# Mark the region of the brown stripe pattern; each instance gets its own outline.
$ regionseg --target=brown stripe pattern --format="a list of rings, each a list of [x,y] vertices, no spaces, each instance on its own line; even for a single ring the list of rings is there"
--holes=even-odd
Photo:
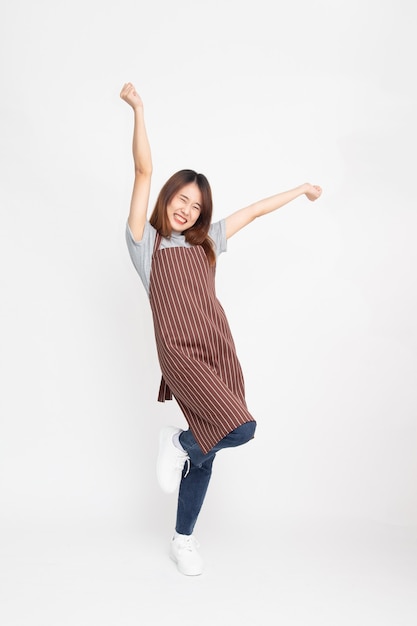
[[[240,425],[254,419],[247,409],[244,392],[244,379],[229,326],[223,309],[215,294],[215,267],[210,267],[202,246],[159,249],[160,238],[157,234],[152,262],[150,286],[150,301],[153,317],[157,349],[162,375],[161,387],[158,400],[163,401],[174,396],[203,452],[207,453],[223,437]]]

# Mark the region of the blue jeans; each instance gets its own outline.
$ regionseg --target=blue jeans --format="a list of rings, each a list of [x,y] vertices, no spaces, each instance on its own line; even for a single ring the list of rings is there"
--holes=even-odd
[[[190,467],[188,473],[186,463],[179,489],[176,525],[176,531],[181,534],[188,535],[192,534],[205,497],[212,473],[212,465],[217,452],[223,448],[234,447],[245,444],[254,437],[257,422],[253,421],[244,424],[232,431],[212,448],[208,453],[204,454],[190,430],[183,431],[179,438],[181,444],[190,457]]]

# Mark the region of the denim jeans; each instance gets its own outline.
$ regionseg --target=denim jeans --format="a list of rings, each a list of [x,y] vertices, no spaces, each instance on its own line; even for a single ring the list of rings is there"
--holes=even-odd
[[[234,447],[245,444],[254,437],[257,422],[253,421],[244,424],[232,431],[212,448],[207,454],[203,453],[190,430],[183,431],[179,438],[181,444],[190,457],[190,467],[185,466],[179,489],[176,525],[176,531],[181,534],[188,535],[192,534],[205,497],[212,473],[212,465],[217,452],[223,448]]]

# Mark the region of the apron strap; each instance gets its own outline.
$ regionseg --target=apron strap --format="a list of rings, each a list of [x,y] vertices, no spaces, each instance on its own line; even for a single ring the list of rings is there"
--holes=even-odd
[[[156,235],[153,249],[153,253],[159,249],[160,244],[161,240],[161,236],[158,230],[156,233]]]
[[[172,397],[172,393],[163,376],[161,378],[161,382],[158,397],[158,402],[164,402],[167,400],[172,400],[173,396]]]
[[[173,399],[172,393],[163,376],[162,375],[158,396],[158,402],[164,402],[167,400],[169,401]],[[160,243],[162,238],[159,232],[157,230],[153,250],[153,254],[159,249]]]

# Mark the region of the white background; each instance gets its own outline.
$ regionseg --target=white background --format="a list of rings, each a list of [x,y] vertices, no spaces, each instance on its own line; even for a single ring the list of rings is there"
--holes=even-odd
[[[187,167],[204,172],[212,184],[216,220],[260,198],[308,181],[323,186],[323,196],[313,204],[303,197],[248,227],[229,241],[228,252],[218,260],[217,293],[228,315],[245,375],[249,408],[258,422],[256,439],[244,448],[219,454],[207,502],[196,530],[208,538],[238,528],[259,536],[287,520],[357,521],[413,529],[417,525],[416,386],[417,351],[415,163],[416,128],[415,31],[411,0],[257,2],[237,1],[41,1],[4,1],[1,13],[0,183],[1,353],[0,514],[5,535],[15,528],[28,531],[27,550],[38,540],[34,529],[80,528],[128,530],[161,543],[172,533],[176,500],[159,494],[154,468],[159,428],[168,423],[186,424],[175,403],[156,403],[160,375],[147,296],[128,256],[124,233],[133,179],[131,110],[118,96],[124,82],[133,81],[143,99],[154,164],[151,205],[164,181],[175,171]],[[4,626],[38,621],[21,621],[10,612]],[[85,623],[59,620],[59,602],[51,624]],[[123,620],[107,623],[134,624],[135,611]],[[50,623],[39,608],[39,623]]]

